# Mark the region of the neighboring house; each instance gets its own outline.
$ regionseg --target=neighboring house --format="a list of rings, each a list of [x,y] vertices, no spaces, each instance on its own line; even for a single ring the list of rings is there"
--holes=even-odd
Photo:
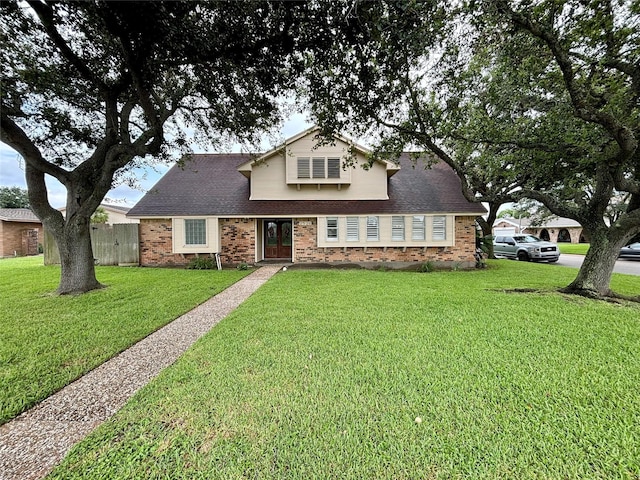
[[[102,204],[99,206],[102,207],[108,215],[108,219],[106,224],[110,225],[128,223],[139,223],[139,220],[137,219],[126,217],[131,207],[120,206],[116,205]],[[62,212],[63,216],[66,215],[66,207],[58,209]]]
[[[318,146],[314,138],[317,131],[315,127],[291,138],[278,148],[258,157],[244,154],[195,154],[181,166],[175,164],[129,212],[128,217],[140,219],[140,260],[142,265],[183,265],[196,255],[219,253],[224,264],[251,263],[274,259],[302,264],[325,263],[334,264],[384,262],[403,262],[447,262],[467,266],[475,265],[475,217],[487,211],[479,204],[469,202],[462,196],[459,179],[447,165],[438,162],[428,170],[421,164],[413,165],[408,154],[403,154],[398,164],[378,160],[369,169],[342,167],[343,158],[353,153],[360,165],[366,163],[367,150],[340,136],[333,145]]]
[[[576,221],[571,219],[559,217],[555,217],[546,221],[539,225],[532,225],[529,218],[514,219],[512,218],[500,218],[495,221],[493,226],[494,234],[505,233],[507,229],[513,229],[513,233],[526,233],[534,235],[544,240],[551,241],[557,243],[588,243],[589,240],[581,225]]]
[[[19,256],[35,255],[39,253],[39,245],[41,241],[42,233],[42,225],[40,220],[30,209],[24,208],[0,208],[0,257]]]

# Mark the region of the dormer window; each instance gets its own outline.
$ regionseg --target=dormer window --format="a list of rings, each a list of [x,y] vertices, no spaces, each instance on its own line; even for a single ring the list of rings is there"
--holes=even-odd
[[[297,159],[298,173],[298,178],[302,179],[306,179],[310,178],[310,170],[309,163],[310,159],[307,157],[302,157]]]
[[[340,179],[340,158],[312,157],[297,157],[297,179]]]

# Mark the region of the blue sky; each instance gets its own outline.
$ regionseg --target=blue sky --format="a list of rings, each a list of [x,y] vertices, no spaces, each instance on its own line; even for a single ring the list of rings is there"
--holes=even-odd
[[[153,168],[146,168],[136,169],[134,173],[140,187],[140,191],[125,185],[118,186],[108,193],[105,201],[131,207],[140,200],[146,191],[150,189],[171,166],[158,165]],[[0,186],[26,188],[24,165],[17,153],[4,143],[0,142]],[[305,114],[294,114],[284,123],[281,132],[282,138],[288,138],[297,134],[311,126]],[[66,202],[66,190],[58,181],[51,177],[47,176],[47,185],[50,204],[55,208],[64,207]],[[231,151],[240,151],[239,146],[231,147]],[[262,146],[266,150],[271,149],[271,145],[266,144]]]

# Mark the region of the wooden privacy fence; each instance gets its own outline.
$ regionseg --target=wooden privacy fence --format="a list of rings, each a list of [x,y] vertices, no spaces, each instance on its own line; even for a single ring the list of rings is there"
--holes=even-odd
[[[91,238],[94,258],[97,265],[116,265],[127,266],[139,264],[139,224],[128,223],[111,225],[103,224],[91,224]],[[53,236],[45,229],[44,240],[44,265],[60,264],[59,253]]]

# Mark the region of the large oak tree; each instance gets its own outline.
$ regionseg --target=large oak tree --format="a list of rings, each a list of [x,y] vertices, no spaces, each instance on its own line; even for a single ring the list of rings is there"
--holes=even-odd
[[[348,127],[365,130],[372,120],[377,126],[381,151],[397,151],[410,145],[428,152],[449,163],[462,180],[463,190],[469,199],[500,203],[526,197],[543,203],[552,213],[579,221],[592,243],[578,276],[565,291],[592,296],[610,295],[609,282],[619,248],[640,231],[640,108],[640,3],[609,0],[577,1],[533,1],[479,0],[466,2],[437,2],[383,1],[359,3],[352,20],[361,26],[354,38],[353,28],[336,37],[335,48],[313,58],[316,74],[309,77],[308,89],[317,119],[327,132]],[[619,212],[613,224],[606,221],[606,213],[615,205]]]
[[[164,2],[129,2],[109,1],[57,2],[46,0],[30,0],[25,2],[3,1],[0,6],[2,83],[1,140],[24,157],[30,205],[54,237],[60,252],[61,278],[58,290],[60,294],[83,292],[100,287],[95,274],[89,231],[89,219],[111,187],[144,159],[158,160],[176,149],[186,150],[188,132],[211,144],[228,137],[250,140],[252,135],[273,125],[278,116],[278,98],[297,78],[303,57],[294,53],[304,50],[303,42],[321,45],[320,30],[304,28],[315,14],[307,4],[263,1]],[[46,175],[57,178],[67,190],[66,218],[49,204],[45,182]]]

